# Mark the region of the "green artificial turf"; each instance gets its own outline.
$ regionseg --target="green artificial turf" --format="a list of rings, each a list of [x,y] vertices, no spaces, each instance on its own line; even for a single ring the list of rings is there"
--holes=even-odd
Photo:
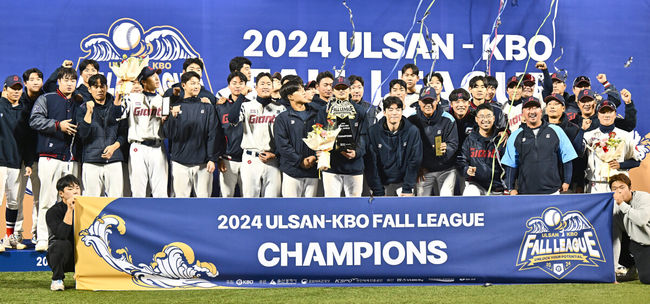
[[[132,304],[151,303],[555,303],[650,303],[650,285],[642,285],[638,280],[619,284],[547,284],[525,285],[496,285],[485,287],[481,285],[453,286],[374,287],[291,288],[245,289],[179,291],[86,291],[74,290],[74,281],[71,273],[66,275],[66,292],[53,292],[49,290],[51,272],[15,272],[13,273],[0,273],[0,303],[128,303]]]

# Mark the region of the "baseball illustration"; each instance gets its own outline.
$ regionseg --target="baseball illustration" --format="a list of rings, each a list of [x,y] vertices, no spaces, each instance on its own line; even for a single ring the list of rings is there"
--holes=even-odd
[[[123,50],[130,50],[135,48],[139,44],[141,37],[140,31],[135,24],[126,22],[117,26],[113,32],[113,36],[112,38],[115,45],[119,48]]]
[[[556,209],[549,209],[544,213],[543,218],[544,221],[546,225],[550,228],[556,227],[561,221],[561,216],[560,212]]]

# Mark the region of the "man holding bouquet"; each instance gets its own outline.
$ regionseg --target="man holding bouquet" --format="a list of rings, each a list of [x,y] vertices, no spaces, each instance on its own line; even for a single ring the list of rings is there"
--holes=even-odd
[[[588,181],[588,188],[586,192],[591,193],[600,193],[609,192],[608,183],[609,177],[618,174],[622,173],[627,175],[629,170],[640,165],[640,155],[635,154],[635,143],[632,133],[615,127],[616,111],[616,107],[614,103],[608,100],[604,100],[598,107],[598,114],[599,127],[595,129],[585,133],[584,137],[588,154],[588,161],[586,173],[586,177]],[[623,99],[631,99],[631,94],[626,90]]]

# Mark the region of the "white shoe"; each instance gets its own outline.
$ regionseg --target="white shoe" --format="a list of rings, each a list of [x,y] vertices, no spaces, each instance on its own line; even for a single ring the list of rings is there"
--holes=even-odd
[[[13,234],[9,236],[7,241],[5,244],[5,246],[9,245],[10,246],[6,248],[14,248],[20,250],[22,250],[26,248],[27,246],[21,242],[22,239],[23,238],[15,234]]]
[[[41,252],[47,251],[48,247],[48,242],[46,241],[38,241],[35,247],[35,250]]]
[[[63,291],[64,289],[64,285],[63,280],[53,280],[51,284],[51,285],[50,289],[53,291]]]
[[[10,244],[9,237],[8,235],[5,235],[1,242],[1,244],[0,246],[6,249],[8,248],[12,248]]]
[[[33,238],[32,236],[31,242],[34,246],[35,245],[37,244],[37,240],[36,235],[37,234],[33,233]]]

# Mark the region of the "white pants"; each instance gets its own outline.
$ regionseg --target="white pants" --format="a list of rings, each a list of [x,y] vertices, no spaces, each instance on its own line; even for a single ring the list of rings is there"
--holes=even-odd
[[[385,196],[400,196],[402,192],[403,184],[401,183],[392,183],[394,184],[385,185],[384,188],[385,192]]]
[[[207,164],[188,166],[172,161],[172,171],[174,175],[173,180],[173,186],[175,197],[180,197],[185,198],[190,197],[192,189],[194,189],[196,196],[200,198],[209,198],[212,190],[212,183],[213,175],[207,169]]]
[[[221,197],[234,197],[236,185],[239,184],[241,188],[242,183],[242,179],[240,173],[241,162],[238,162],[230,160],[223,160],[226,168],[226,172],[220,172],[219,181],[220,185]]]
[[[56,184],[59,179],[65,175],[72,174],[78,177],[78,163],[73,161],[71,162],[45,157],[40,157],[38,174],[41,184],[39,196],[39,206],[37,226],[37,237],[39,242],[47,242],[49,234],[46,222],[46,214],[48,209],[56,203],[58,195],[58,191],[56,189]]]
[[[133,142],[130,147],[129,167],[131,190],[134,197],[146,197],[147,184],[151,186],[151,193],[153,197],[163,198],[168,197],[167,192],[168,167],[163,147],[152,147]]]
[[[0,200],[6,195],[7,209],[12,210],[17,210],[22,206],[22,202],[18,202],[18,193],[20,181],[20,169],[11,168],[7,167],[0,167]],[[1,206],[1,200],[0,203]]]
[[[281,178],[282,174],[278,167],[278,163],[277,158],[273,159],[266,163],[262,162],[255,154],[251,155],[243,153],[240,169],[242,192],[242,196],[247,198],[268,197],[279,197],[281,193],[282,182]]]
[[[322,172],[322,178],[324,189],[324,197],[340,197],[343,190],[346,197],[360,197],[363,189],[363,175],[353,175],[337,174],[325,172]]]
[[[113,197],[117,198],[123,196],[123,187],[122,162],[114,162],[107,164],[83,163],[82,166],[82,182],[84,186],[83,196],[88,196],[97,197],[101,196],[105,193],[109,197]]]
[[[121,162],[122,166],[122,173],[123,189],[123,193],[124,197],[132,197],[131,187],[130,184],[129,167],[129,163],[127,162]]]
[[[429,196],[433,195],[438,196],[453,196],[455,187],[456,172],[457,172],[455,168],[451,168],[444,171],[432,172],[426,172],[424,175],[424,180],[417,183],[416,188],[416,192],[418,196]]]
[[[282,197],[315,197],[317,193],[318,184],[319,178],[294,178],[290,176],[283,172],[282,183]]]
[[[40,188],[40,180],[38,177],[38,162],[34,162],[32,166],[32,173],[30,177],[25,176],[25,166],[23,165],[21,169],[20,176],[20,184],[18,192],[18,198],[19,204],[23,203],[25,194],[27,187],[28,180],[31,180],[31,189],[33,197],[32,220],[32,224],[31,231],[33,236],[36,232],[36,228],[38,219],[38,207]],[[17,217],[15,231],[20,234],[24,231],[23,225],[24,219],[23,207],[21,206],[18,210],[18,215]]]
[[[478,184],[471,182],[466,182],[465,185],[464,190],[462,194],[464,196],[477,196],[486,195],[488,190],[484,188]],[[500,192],[491,192],[490,195],[501,195],[504,193]]]

